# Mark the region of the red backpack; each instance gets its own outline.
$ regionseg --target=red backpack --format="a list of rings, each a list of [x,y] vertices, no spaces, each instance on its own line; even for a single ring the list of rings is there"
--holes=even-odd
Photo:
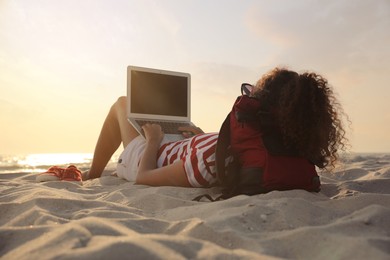
[[[317,193],[320,189],[320,181],[315,168],[315,165],[307,159],[299,156],[297,151],[293,148],[287,148],[283,143],[281,135],[277,132],[276,127],[272,127],[273,122],[271,113],[260,104],[259,100],[244,94],[237,98],[233,106],[232,110],[228,115],[221,127],[216,149],[216,164],[218,181],[222,188],[222,194],[220,198],[224,199],[241,194],[251,195],[265,193],[274,190],[282,190],[301,189]]]

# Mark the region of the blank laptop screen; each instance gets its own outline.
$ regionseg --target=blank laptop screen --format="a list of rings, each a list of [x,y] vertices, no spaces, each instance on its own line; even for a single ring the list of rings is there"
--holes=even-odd
[[[131,73],[131,113],[176,116],[180,116],[187,117],[188,88],[187,86],[188,82],[187,77],[160,74],[133,70]]]

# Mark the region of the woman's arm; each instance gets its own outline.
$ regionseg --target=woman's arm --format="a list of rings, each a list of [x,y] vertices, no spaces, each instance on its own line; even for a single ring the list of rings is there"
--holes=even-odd
[[[157,155],[159,148],[161,142],[164,136],[160,126],[153,124],[147,124],[143,126],[144,134],[145,132],[146,143],[146,147],[140,163],[136,181],[137,184],[142,184],[154,186],[180,186],[189,187],[190,185],[185,174],[183,162],[180,160],[170,165],[161,168],[157,168]]]

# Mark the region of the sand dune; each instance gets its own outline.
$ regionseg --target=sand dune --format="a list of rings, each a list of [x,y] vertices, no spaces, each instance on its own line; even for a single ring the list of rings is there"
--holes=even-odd
[[[131,183],[112,176],[107,171],[102,178],[84,182],[82,186],[68,182],[56,182],[36,183],[34,173],[13,173],[0,175],[0,258],[6,259],[187,259],[390,259],[390,155],[379,154],[349,156],[333,173],[321,172],[322,189],[321,193],[310,193],[302,190],[276,191],[251,197],[241,196],[218,202],[193,202],[193,197],[206,193],[216,197],[219,193],[218,188],[206,189],[167,187],[148,187]]]

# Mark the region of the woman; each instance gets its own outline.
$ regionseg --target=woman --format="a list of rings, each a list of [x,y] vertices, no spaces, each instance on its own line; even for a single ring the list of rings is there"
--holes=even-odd
[[[120,97],[112,106],[103,125],[95,150],[90,170],[83,176],[83,180],[99,178],[112,155],[122,143],[125,148],[118,161],[117,173],[119,177],[141,184],[155,186],[167,185],[172,186],[195,187],[206,187],[216,182],[215,165],[215,149],[218,137],[217,133],[205,134],[197,127],[183,128],[179,129],[187,138],[181,141],[165,144],[161,144],[164,134],[159,125],[148,124],[143,126],[145,138],[141,137],[138,133],[128,122],[126,116],[126,97]],[[282,143],[286,147],[292,148],[301,156],[321,168],[334,165],[338,157],[338,149],[345,149],[346,137],[341,118],[343,115],[341,107],[337,101],[326,79],[315,73],[305,73],[301,74],[285,69],[276,68],[261,78],[253,88],[251,95],[259,100],[272,117],[272,129],[277,129]],[[189,132],[195,136],[189,137]]]
[[[217,134],[204,134],[200,128],[194,127],[183,127],[178,130],[183,133],[184,137],[193,136],[183,140],[172,143],[165,144],[161,144],[164,134],[159,125],[153,124],[147,124],[142,127],[146,138],[140,136],[127,120],[126,113],[126,97],[120,97],[111,108],[104,123],[96,146],[91,166],[87,176],[83,176],[83,179],[91,179],[100,177],[105,167],[112,155],[122,143],[125,149],[120,156],[117,168],[117,175],[122,178],[141,184],[156,186],[160,186],[167,185],[171,186],[196,187],[206,186],[206,180],[195,180],[200,177],[195,175],[204,173],[208,174],[212,174],[210,167],[203,165],[203,161],[199,162],[200,166],[192,165],[194,161],[194,156],[203,157],[204,153],[209,153],[214,154],[217,138]],[[210,175],[204,178],[209,179]],[[208,181],[212,183],[213,179]]]

